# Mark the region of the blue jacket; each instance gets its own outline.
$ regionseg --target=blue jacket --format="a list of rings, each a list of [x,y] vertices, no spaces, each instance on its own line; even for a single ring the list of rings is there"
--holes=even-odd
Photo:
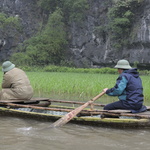
[[[124,70],[124,71],[118,78],[116,82],[116,85],[112,88],[107,90],[106,93],[107,95],[112,96],[118,96],[119,100],[121,100],[123,101],[123,105],[128,109],[133,110],[133,112],[137,110],[137,111],[141,109],[143,104],[143,90],[141,78],[139,76],[139,72],[138,74],[137,69],[130,69],[128,70]]]

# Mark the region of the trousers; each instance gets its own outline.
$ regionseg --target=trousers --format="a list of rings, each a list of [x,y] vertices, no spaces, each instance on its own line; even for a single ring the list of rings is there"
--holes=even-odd
[[[130,109],[124,106],[122,101],[120,100],[115,102],[105,105],[104,108],[104,110],[109,110],[122,109]]]
[[[147,110],[146,106],[142,105],[141,108],[134,110],[136,109],[131,108],[131,106],[130,105],[126,105],[128,104],[124,101],[120,100],[106,105],[104,106],[104,110],[113,110],[118,109],[131,110],[132,113],[136,113],[143,112]]]

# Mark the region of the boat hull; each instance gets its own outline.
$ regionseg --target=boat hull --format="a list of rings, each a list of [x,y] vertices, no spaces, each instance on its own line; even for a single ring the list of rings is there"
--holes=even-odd
[[[79,117],[74,117],[71,121],[70,119],[70,123],[74,123],[77,124],[94,126],[105,127],[122,128],[149,128],[150,126],[150,120],[148,119],[142,118],[144,119],[122,118],[103,118],[103,119],[99,117],[99,115],[95,116]],[[27,111],[24,109],[19,110],[17,107],[17,109],[7,108],[0,107],[0,115],[5,116],[18,117],[26,119],[32,119],[42,121],[48,121],[52,123],[52,122],[57,120],[63,116],[64,115],[59,115],[48,113],[42,110],[41,112],[38,110],[31,111],[29,110]]]

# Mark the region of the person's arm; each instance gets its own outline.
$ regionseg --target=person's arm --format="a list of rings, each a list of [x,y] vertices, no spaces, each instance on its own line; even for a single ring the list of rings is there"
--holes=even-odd
[[[125,77],[126,76],[120,76],[117,80],[116,84],[113,88],[109,89],[106,90],[106,94],[110,96],[118,96],[122,94],[125,89],[127,85],[128,81]]]
[[[10,77],[6,74],[4,74],[2,84],[2,88],[11,88]]]

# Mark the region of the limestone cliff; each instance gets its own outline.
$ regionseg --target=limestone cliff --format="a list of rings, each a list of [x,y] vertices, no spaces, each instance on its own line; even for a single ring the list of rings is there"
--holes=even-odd
[[[3,28],[0,28],[0,39],[1,41],[5,41],[5,45],[3,47],[1,46],[0,52],[1,58],[0,56],[0,61],[3,61],[9,59],[9,58],[15,49],[15,48],[19,46],[19,44],[23,43],[23,41],[29,38],[35,34],[39,28],[39,22],[41,22],[42,17],[39,10],[35,0],[1,0],[0,3],[0,13],[4,13],[8,15],[9,16],[18,17],[22,28],[21,32],[16,30],[12,31],[14,30],[9,31],[9,27],[4,30]]]
[[[123,46],[121,50],[117,50],[112,46],[112,42],[109,34],[106,30],[104,33],[104,31],[99,34],[95,32],[95,28],[101,26],[106,26],[108,22],[108,18],[107,14],[109,9],[111,8],[112,4],[110,0],[97,0],[95,1],[89,0],[89,5],[90,7],[86,15],[86,17],[81,24],[74,22],[69,23],[68,27],[69,35],[69,50],[71,53],[70,59],[74,62],[76,66],[81,67],[99,67],[111,65],[119,60],[124,58],[129,60],[132,63],[138,62],[138,63],[147,65],[147,67],[150,66],[150,31],[150,0],[144,0],[138,8],[137,8],[134,19],[134,22],[131,29],[131,34],[128,36],[130,43],[127,47]],[[1,61],[8,59],[21,42],[33,36],[42,26],[47,17],[47,14],[43,13],[37,4],[37,0],[0,0],[0,11],[5,13],[11,16],[15,16],[19,17],[22,27],[22,32],[17,31],[5,32],[0,29],[0,42],[5,40],[5,44],[2,44],[0,54],[1,55],[0,60]]]

